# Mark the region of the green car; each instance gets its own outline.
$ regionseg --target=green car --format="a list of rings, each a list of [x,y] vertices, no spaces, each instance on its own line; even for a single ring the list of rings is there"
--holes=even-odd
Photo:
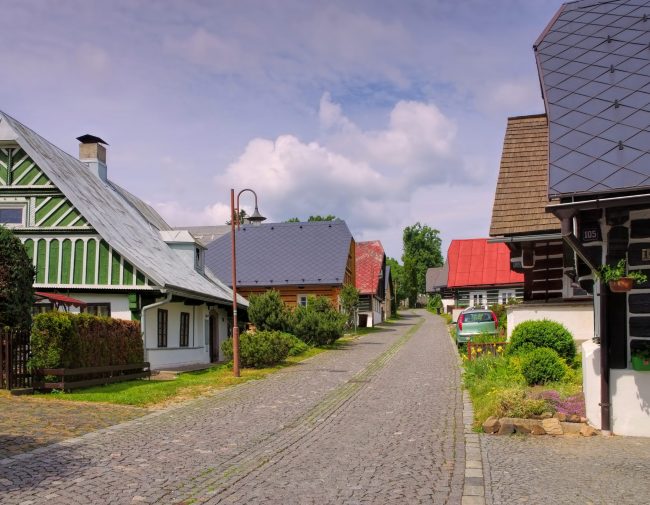
[[[457,344],[467,343],[472,337],[482,334],[497,335],[498,322],[495,314],[492,310],[471,308],[464,311],[458,316],[456,328],[456,338]]]

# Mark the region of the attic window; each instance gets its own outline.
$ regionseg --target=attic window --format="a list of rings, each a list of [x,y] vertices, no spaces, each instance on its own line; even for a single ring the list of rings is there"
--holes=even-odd
[[[17,205],[15,206],[0,206],[0,225],[7,225],[10,227],[20,226],[24,224],[24,206]]]

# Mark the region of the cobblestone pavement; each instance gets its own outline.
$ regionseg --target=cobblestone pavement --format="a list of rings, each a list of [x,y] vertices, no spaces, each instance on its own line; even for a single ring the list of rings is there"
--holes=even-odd
[[[456,353],[441,319],[421,311],[380,332],[370,334],[352,343],[347,349],[327,352],[259,381],[250,382],[222,392],[46,448],[0,462],[0,504],[73,504],[189,503],[368,504],[460,503],[465,465],[461,390]]]
[[[626,437],[528,437],[512,436],[504,437],[481,435],[481,442],[486,483],[486,503],[495,505],[510,504],[547,505],[564,504],[614,505],[650,503],[650,439]]]
[[[57,402],[31,397],[13,397],[8,395],[0,396],[0,460],[44,446],[48,445],[142,416],[148,412],[146,409],[121,406],[90,404],[75,402]]]

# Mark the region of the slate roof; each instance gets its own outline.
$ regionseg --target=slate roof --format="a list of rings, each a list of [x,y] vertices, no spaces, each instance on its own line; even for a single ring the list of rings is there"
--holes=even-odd
[[[449,247],[447,258],[449,269],[447,287],[452,288],[476,286],[489,286],[508,285],[523,283],[524,276],[511,270],[510,259],[510,251],[504,243],[490,243],[484,237],[479,239],[453,240]]]
[[[184,263],[177,254],[160,237],[158,228],[145,218],[142,213],[109,182],[105,182],[91,172],[85,164],[52,144],[12,117],[0,110],[0,140],[16,142],[24,150],[110,246],[159,286],[178,292],[186,292],[205,299],[227,301],[232,299],[232,291],[220,281],[208,278]],[[242,297],[239,303],[248,304]]]
[[[246,225],[236,232],[237,252],[237,286],[270,286],[316,284],[343,284],[352,236],[345,222],[341,220],[328,222],[270,223],[258,225]],[[206,254],[206,265],[220,278],[226,280],[230,284],[232,279],[231,248],[231,234],[227,233],[209,244]]]
[[[385,255],[383,247],[380,241],[367,241],[365,242],[357,242],[355,247],[356,251],[355,256],[355,286],[360,292],[360,294],[368,294],[372,295],[377,293],[382,272]]]
[[[446,288],[448,280],[449,272],[449,265],[447,261],[442,267],[434,267],[427,269],[426,276],[426,292],[429,293],[433,292],[439,289]]]
[[[650,187],[650,50],[650,0],[586,1],[565,3],[534,45],[550,127],[550,152],[549,195],[594,194]]]
[[[554,215],[546,212],[545,208],[548,204],[548,128],[545,114],[532,115],[508,118],[491,220],[490,236],[499,236],[560,231],[560,222]]]

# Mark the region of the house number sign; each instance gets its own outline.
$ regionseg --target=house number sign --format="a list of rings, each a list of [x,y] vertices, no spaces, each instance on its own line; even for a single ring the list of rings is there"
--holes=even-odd
[[[601,231],[599,225],[592,225],[590,226],[584,226],[581,231],[581,242],[584,243],[599,241],[601,241]]]
[[[648,248],[644,249],[641,249],[641,257],[642,261],[650,261],[650,249],[646,249]]]

